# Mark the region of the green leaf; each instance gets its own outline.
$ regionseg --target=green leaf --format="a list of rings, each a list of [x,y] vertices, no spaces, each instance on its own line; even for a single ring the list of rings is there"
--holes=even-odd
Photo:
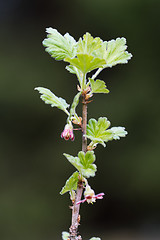
[[[105,82],[101,80],[97,80],[95,81],[91,78],[89,78],[90,83],[92,91],[90,92],[95,93],[109,93],[109,91],[106,87],[106,86]]]
[[[130,58],[131,60],[132,54],[125,51],[127,49],[126,40],[123,36],[122,38],[117,38],[116,40],[112,40],[107,42],[107,50],[104,57],[107,63],[104,67],[111,67],[116,65],[117,64],[127,63]]]
[[[82,73],[79,69],[74,66],[70,65],[69,65],[65,67],[70,73],[75,74],[76,74],[80,85],[81,87],[82,81]]]
[[[95,164],[92,163],[95,161],[95,156],[93,151],[87,151],[86,154],[82,151],[81,150],[78,154],[79,159],[81,164],[82,164],[83,168],[82,166],[81,172],[83,176],[89,178],[90,176],[94,177],[95,175],[96,170],[97,168]]]
[[[77,74],[77,68],[71,65],[67,65],[65,68],[71,73],[73,74]]]
[[[46,50],[51,56],[57,60],[62,60],[67,57],[75,57],[77,49],[76,50],[77,43],[74,38],[67,33],[63,36],[55,29],[54,29],[50,27],[46,29],[46,31],[48,34],[46,39],[44,39],[43,44],[46,48]]]
[[[97,145],[98,143],[103,145],[104,147],[107,145],[104,143],[110,141],[114,139],[115,140],[120,139],[120,137],[125,137],[127,134],[127,132],[124,127],[113,127],[110,129],[107,128],[110,126],[110,122],[108,121],[106,117],[100,117],[97,122],[95,119],[90,119],[87,125],[87,132],[86,137],[90,139],[92,141],[91,144],[92,145]]]
[[[102,40],[99,37],[93,38],[90,33],[87,32],[83,37],[83,41],[82,38],[79,39],[77,47],[77,53],[89,54],[90,55],[95,51],[101,47]]]
[[[105,59],[107,45],[107,41],[103,41],[105,42],[102,42],[99,48],[95,50],[92,54],[94,57],[98,57],[102,59]]]
[[[62,238],[63,240],[67,240],[69,238],[70,234],[68,232],[64,231],[62,233]],[[93,238],[93,240],[94,240],[94,239]]]
[[[38,90],[40,94],[42,94],[40,98],[47,104],[51,104],[51,107],[56,107],[62,110],[68,115],[70,114],[68,113],[67,109],[69,106],[63,98],[55,96],[49,89],[41,87],[37,87],[37,88],[34,89],[37,90]]]
[[[70,178],[66,181],[65,185],[62,189],[60,193],[62,195],[67,192],[70,191],[78,189],[77,188],[78,179],[79,173],[78,172],[74,172]]]
[[[110,126],[110,122],[108,121],[106,117],[101,117],[98,119],[98,123],[95,119],[90,119],[87,125],[87,132],[86,137],[90,139],[94,144],[100,143],[101,144],[105,147],[106,146],[104,142],[105,142],[109,141],[112,137],[112,133],[111,132],[107,132],[106,129]]]
[[[82,166],[80,163],[80,162],[78,157],[74,157],[68,154],[65,153],[63,154],[72,165],[73,165],[79,172]]]
[[[89,240],[102,240],[100,238],[94,237]]]
[[[64,60],[77,68],[82,72],[85,74],[88,72],[89,72],[97,68],[99,68],[103,66],[103,65],[107,63],[106,62],[104,59],[96,58],[94,56],[86,54],[77,54],[77,57],[75,58],[65,58]]]
[[[124,127],[113,127],[110,129],[106,131],[113,133],[112,134],[112,139],[110,140],[114,139],[115,140],[119,140],[121,136],[122,137],[125,137],[128,133],[125,129]]]
[[[71,164],[80,172],[83,176],[88,178],[92,176],[93,178],[95,175],[95,173],[97,168],[95,164],[92,163],[95,161],[95,156],[93,151],[89,151],[86,153],[85,153],[82,151],[81,150],[78,154],[78,157],[74,157],[68,154],[63,153],[65,154],[64,155]]]

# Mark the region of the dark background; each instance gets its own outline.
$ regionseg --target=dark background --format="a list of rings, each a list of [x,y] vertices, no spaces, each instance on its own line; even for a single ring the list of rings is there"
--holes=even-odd
[[[96,177],[89,180],[96,193],[105,192],[105,199],[93,205],[83,204],[81,209],[82,223],[80,230],[85,239],[98,235],[103,239],[117,240],[122,239],[159,239],[160,235],[160,153],[159,138],[160,134],[159,89],[160,85],[159,70],[160,43],[159,26],[160,2],[155,0],[86,0],[76,1],[7,0],[1,0],[0,5],[0,27],[1,31],[0,44],[0,140],[0,240],[42,240],[61,239],[61,232],[69,229],[71,213],[68,207],[70,203],[68,195],[60,196],[59,192],[67,179],[74,170],[62,155],[63,151],[75,156],[81,147],[80,132],[75,132],[76,142],[66,142],[60,138],[66,119],[63,112],[44,104],[39,98],[39,93],[32,90],[39,85],[51,89],[56,95],[65,98],[70,104],[76,92],[77,79],[66,71],[64,62],[56,62],[45,51],[41,43],[46,36],[45,28],[50,26],[57,29],[61,34],[68,32],[77,40],[88,30],[94,37],[98,36],[105,40],[109,40],[124,36],[127,40],[128,50],[134,56],[128,64],[120,65],[105,70],[98,76],[105,81],[110,91],[109,95],[98,94],[94,97],[94,101],[90,104],[88,117],[97,118],[101,116],[108,117],[113,126],[125,126],[129,134],[126,138],[108,143],[106,148],[99,146],[96,151],[98,170]]]

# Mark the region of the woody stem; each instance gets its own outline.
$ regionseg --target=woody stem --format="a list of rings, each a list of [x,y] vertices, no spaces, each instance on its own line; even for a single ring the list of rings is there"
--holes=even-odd
[[[77,190],[76,197],[74,204],[72,208],[72,223],[70,229],[70,240],[82,240],[81,236],[78,236],[78,232],[79,220],[80,222],[79,218],[80,204],[77,204],[81,199],[83,191],[83,183],[81,178],[79,178]],[[82,120],[83,118],[82,125],[82,151],[86,152],[87,150],[87,138],[83,135],[86,135],[87,117],[87,103],[85,99],[85,95],[82,95],[82,105],[83,103],[82,110]]]

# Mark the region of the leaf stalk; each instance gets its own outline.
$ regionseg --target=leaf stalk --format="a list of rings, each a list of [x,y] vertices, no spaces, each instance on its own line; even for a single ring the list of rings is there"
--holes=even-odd
[[[94,80],[103,69],[104,68],[99,68],[91,78]]]

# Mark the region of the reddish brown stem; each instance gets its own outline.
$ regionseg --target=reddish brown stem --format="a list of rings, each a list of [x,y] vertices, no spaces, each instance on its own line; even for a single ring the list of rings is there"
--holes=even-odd
[[[83,97],[82,105],[83,103],[82,112],[82,122],[83,120],[82,125],[82,151],[86,152],[87,150],[87,138],[83,135],[86,135],[87,119],[87,103],[85,99],[85,94]]]
[[[80,177],[78,184],[77,190],[76,197],[74,204],[72,208],[72,223],[70,229],[70,240],[82,240],[81,236],[79,235],[78,237],[78,228],[80,219],[79,214],[80,208],[80,204],[77,205],[77,202],[81,200],[82,195],[83,191],[83,183],[81,178]],[[82,95],[83,100],[82,103],[83,104],[82,109],[82,151],[86,152],[87,150],[87,138],[83,135],[86,135],[87,119],[87,103],[85,97],[85,95]]]

